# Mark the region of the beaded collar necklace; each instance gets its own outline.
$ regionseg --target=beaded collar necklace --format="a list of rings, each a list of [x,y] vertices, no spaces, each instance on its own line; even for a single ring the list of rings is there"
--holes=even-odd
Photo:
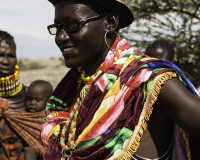
[[[19,67],[20,66],[16,65],[15,66],[14,74],[4,77],[0,78],[0,96],[11,96],[15,95],[21,91],[22,87],[22,85],[19,80]]]

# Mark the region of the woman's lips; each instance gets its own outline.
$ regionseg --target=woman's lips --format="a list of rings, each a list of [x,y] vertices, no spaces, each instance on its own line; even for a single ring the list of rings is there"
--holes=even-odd
[[[65,53],[70,51],[76,48],[74,47],[67,47],[69,48],[64,48],[63,52],[64,50],[64,54]]]
[[[10,71],[9,69],[4,68],[0,68],[0,72],[7,73],[11,72]]]

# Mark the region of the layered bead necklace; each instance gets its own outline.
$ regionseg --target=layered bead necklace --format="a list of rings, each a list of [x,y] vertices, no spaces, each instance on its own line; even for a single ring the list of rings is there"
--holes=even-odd
[[[88,90],[89,90],[87,85],[81,89],[81,86],[82,82],[87,83],[90,79],[92,77],[86,76],[86,75],[85,71],[80,67],[78,69],[79,73],[80,71],[80,76],[78,80],[77,79],[78,87],[78,91],[79,89],[83,90],[80,92],[80,96],[77,95],[75,104],[70,108],[69,114],[69,118],[67,119],[65,124],[61,132],[60,140],[60,144],[62,149],[62,155],[61,160],[69,159],[71,157],[73,149],[74,149],[76,145],[75,138],[76,130],[76,126],[78,114],[79,109],[82,102],[82,101],[88,92]],[[70,126],[68,136],[65,136],[65,135],[67,131],[68,126]],[[67,139],[67,143],[65,144],[66,137],[68,137]]]
[[[15,66],[14,74],[4,77],[1,77],[0,80],[0,96],[2,97],[11,96],[15,95],[21,91],[22,87],[22,85],[19,80],[19,67],[20,66],[16,65]]]

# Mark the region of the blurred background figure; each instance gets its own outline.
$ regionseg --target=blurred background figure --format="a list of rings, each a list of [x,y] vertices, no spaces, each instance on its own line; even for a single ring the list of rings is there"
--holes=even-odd
[[[174,50],[174,46],[169,42],[163,39],[159,40],[157,40],[150,44],[147,48],[145,52],[145,54],[151,57],[158,58],[158,59],[167,60],[172,62],[175,63],[174,56],[175,55]],[[199,93],[200,93],[200,85],[196,88]],[[177,63],[176,65],[178,65]]]
[[[170,43],[167,41],[163,39],[159,40],[157,40],[153,42],[153,43],[148,46],[145,52],[145,54],[150,56],[151,57],[157,58],[163,60],[167,60],[173,62],[174,62],[174,46]]]
[[[32,82],[31,82],[30,86],[29,84],[26,100],[26,110],[29,112],[37,112],[44,111],[48,100],[50,97],[53,91],[53,87],[50,82],[43,80],[36,80]]]

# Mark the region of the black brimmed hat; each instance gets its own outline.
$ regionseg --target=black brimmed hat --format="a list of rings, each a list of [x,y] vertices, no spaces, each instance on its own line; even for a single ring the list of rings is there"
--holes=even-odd
[[[129,26],[133,21],[134,18],[132,13],[130,9],[127,7],[123,1],[124,0],[78,0],[81,1],[91,3],[91,4],[99,6],[108,10],[109,11],[116,13],[119,16],[121,27],[122,28]],[[49,1],[55,6],[58,2],[63,1],[68,1],[66,0],[47,0]]]

